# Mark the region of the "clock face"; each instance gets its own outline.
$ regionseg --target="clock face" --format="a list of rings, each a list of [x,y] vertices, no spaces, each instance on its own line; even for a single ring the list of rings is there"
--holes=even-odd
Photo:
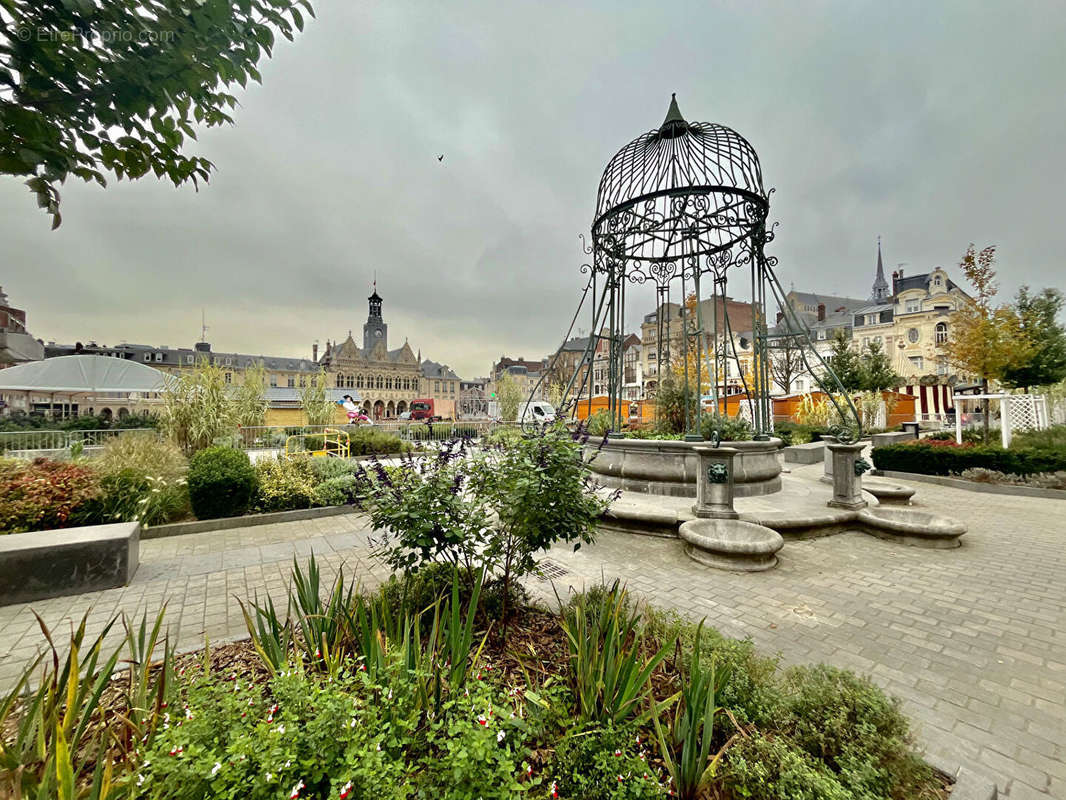
[[[379,329],[374,332],[375,337],[380,338],[382,337],[382,331]]]

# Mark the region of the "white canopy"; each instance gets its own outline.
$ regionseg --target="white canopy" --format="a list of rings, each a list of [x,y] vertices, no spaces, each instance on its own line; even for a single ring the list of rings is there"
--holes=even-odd
[[[87,355],[71,355],[52,358],[11,367],[0,370],[0,390],[77,394],[161,392],[164,387],[164,373],[154,368],[132,361],[107,356]]]

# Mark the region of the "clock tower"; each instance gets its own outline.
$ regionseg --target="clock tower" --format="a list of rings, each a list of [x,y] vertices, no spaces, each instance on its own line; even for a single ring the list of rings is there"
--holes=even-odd
[[[372,294],[368,299],[369,311],[367,322],[363,325],[363,352],[370,353],[380,341],[387,348],[387,326],[383,321],[381,309],[382,305],[382,299],[378,294],[375,288]]]

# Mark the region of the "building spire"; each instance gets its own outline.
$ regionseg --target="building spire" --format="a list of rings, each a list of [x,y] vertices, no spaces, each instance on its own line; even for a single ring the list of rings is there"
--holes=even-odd
[[[881,238],[879,234],[878,239],[878,249],[876,275],[872,290],[871,301],[877,303],[882,303],[888,300],[890,296],[889,287],[884,275],[882,254],[881,249]]]

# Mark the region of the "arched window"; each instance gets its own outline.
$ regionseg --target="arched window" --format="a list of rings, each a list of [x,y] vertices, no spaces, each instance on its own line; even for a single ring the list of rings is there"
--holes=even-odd
[[[382,375],[376,375],[376,388],[382,389],[384,384],[383,377]]]
[[[360,373],[359,375],[357,375],[355,380],[356,388],[363,388],[363,377]]]
[[[345,384],[345,376],[342,374],[337,374],[336,379],[336,388],[344,388]]]
[[[941,322],[936,324],[935,329],[935,342],[938,344],[945,344],[948,340],[948,328],[947,323]]]
[[[385,388],[389,390],[393,389],[393,380],[391,376],[387,376],[385,383]]]

